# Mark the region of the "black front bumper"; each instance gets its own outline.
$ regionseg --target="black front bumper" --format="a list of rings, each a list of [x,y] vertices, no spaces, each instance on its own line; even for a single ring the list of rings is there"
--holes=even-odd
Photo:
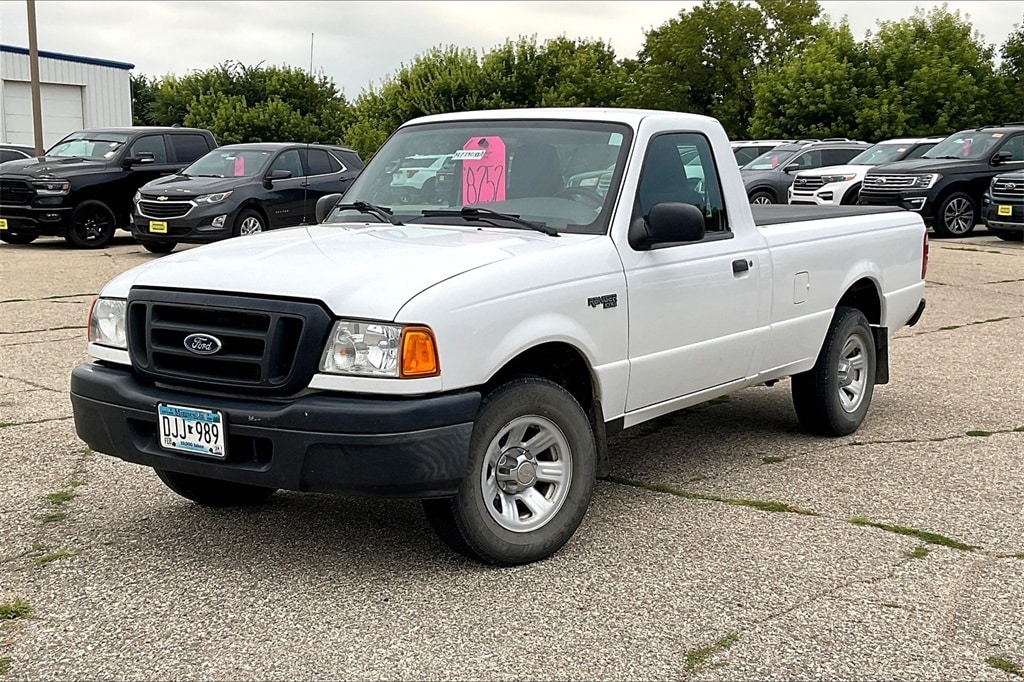
[[[88,361],[72,370],[71,397],[77,434],[93,450],[147,466],[216,479],[279,489],[384,497],[440,497],[454,494],[467,469],[470,434],[482,395],[473,391],[431,397],[403,398],[318,393],[287,400],[258,400],[201,395],[156,387],[139,381],[128,369]],[[163,449],[158,442],[157,409],[158,402],[222,411],[228,436],[226,459],[212,459]]]
[[[59,205],[41,207],[26,205],[1,205],[0,210],[0,217],[7,221],[6,231],[12,234],[39,236],[44,235],[64,237],[71,220],[72,208]]]
[[[138,242],[179,243],[189,243],[198,244],[209,243],[226,239],[232,236],[235,219],[238,213],[236,207],[217,204],[210,206],[198,206],[190,210],[185,216],[172,218],[153,218],[142,215],[136,210],[132,216],[132,235]],[[214,226],[213,221],[219,216],[225,216],[222,226]],[[154,232],[154,227],[164,231]]]

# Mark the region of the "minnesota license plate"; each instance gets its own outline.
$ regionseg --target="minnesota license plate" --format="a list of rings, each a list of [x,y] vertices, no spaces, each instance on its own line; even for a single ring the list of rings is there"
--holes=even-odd
[[[158,404],[159,437],[161,448],[205,456],[219,458],[225,458],[225,432],[223,414],[217,411],[164,404]]]
[[[997,212],[998,216],[1012,216],[1012,205],[998,205]]]
[[[149,221],[149,232],[154,233],[167,234],[167,223],[164,221]]]
[[[8,229],[7,220],[5,219],[0,219],[0,230],[4,230]]]

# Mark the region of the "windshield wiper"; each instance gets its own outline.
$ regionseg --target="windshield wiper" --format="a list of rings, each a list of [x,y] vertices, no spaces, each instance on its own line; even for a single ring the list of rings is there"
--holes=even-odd
[[[970,158],[968,157],[959,156],[953,155],[943,155],[945,156],[927,157],[923,157],[923,158],[946,159],[960,160]]]
[[[522,219],[518,214],[504,213],[485,208],[468,206],[464,206],[460,209],[429,209],[421,211],[421,215],[425,217],[460,217],[470,220],[476,219],[493,221],[498,220],[503,220],[552,236],[559,236],[559,232],[543,223],[535,222]]]
[[[200,174],[190,175],[182,174],[188,177],[195,177],[218,178],[223,178],[227,176],[215,174]]]
[[[355,201],[357,202],[337,204],[333,210],[355,210],[361,213],[373,215],[382,221],[390,223],[394,225],[403,225],[402,221],[395,217],[391,208],[377,205],[362,201]]]

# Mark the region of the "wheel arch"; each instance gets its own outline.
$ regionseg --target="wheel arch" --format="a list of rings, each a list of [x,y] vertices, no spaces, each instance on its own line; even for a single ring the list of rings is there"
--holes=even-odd
[[[769,185],[758,185],[747,191],[748,203],[755,194],[762,193],[770,195],[773,199],[773,203],[779,203],[779,196],[775,189]]]
[[[232,218],[232,230],[235,226],[238,218],[244,210],[253,210],[259,213],[267,229],[270,229],[268,213],[262,203],[256,198],[249,198],[242,202],[233,213]]]
[[[851,307],[861,310],[871,325],[882,325],[884,306],[882,294],[877,282],[872,276],[862,276],[847,287],[835,307]]]

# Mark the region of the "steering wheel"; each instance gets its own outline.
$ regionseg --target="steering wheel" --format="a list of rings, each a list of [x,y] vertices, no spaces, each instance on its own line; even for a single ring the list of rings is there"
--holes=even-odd
[[[597,207],[603,206],[605,199],[597,192],[588,188],[577,186],[570,186],[562,189],[554,194],[555,197],[568,199],[577,196],[583,199],[588,199],[593,201]]]

